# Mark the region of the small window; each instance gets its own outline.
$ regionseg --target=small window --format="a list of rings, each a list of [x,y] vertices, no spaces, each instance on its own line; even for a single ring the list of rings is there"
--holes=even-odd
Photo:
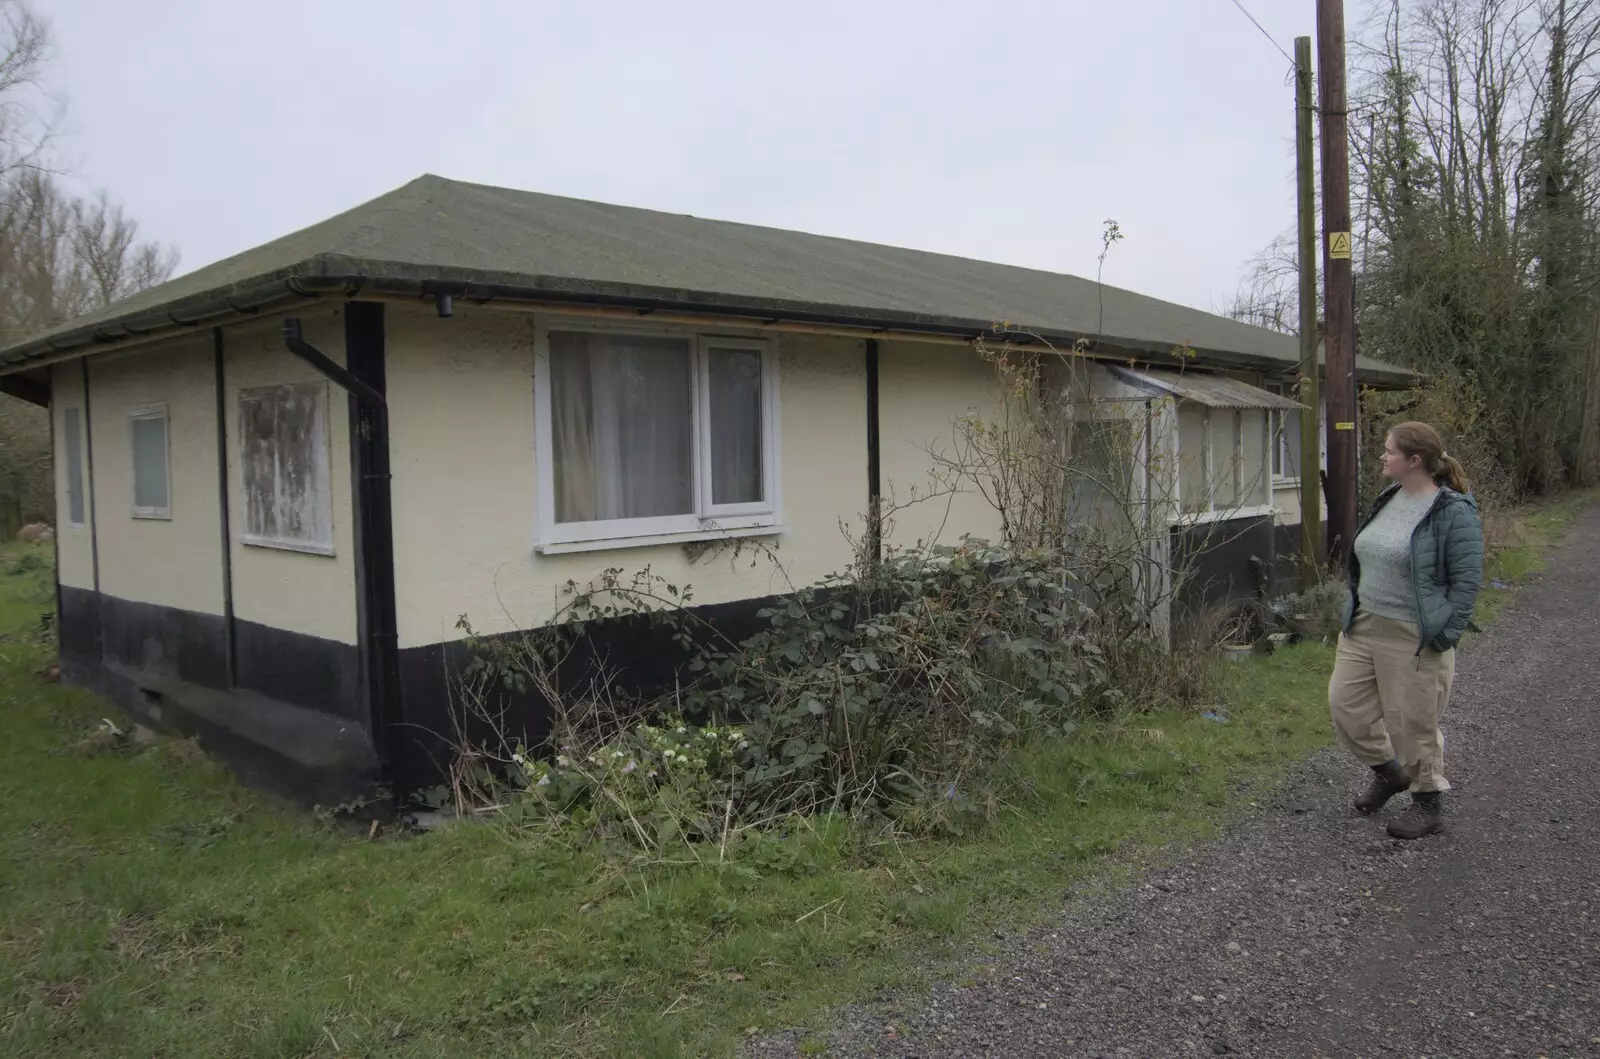
[[[1211,490],[1208,462],[1207,411],[1204,407],[1182,403],[1178,413],[1179,441],[1179,494],[1182,510],[1191,514],[1207,512],[1211,509]]]
[[[1275,481],[1284,484],[1293,484],[1300,479],[1301,427],[1301,413],[1297,411],[1273,412],[1273,426],[1274,436],[1271,448],[1272,474]],[[1275,392],[1292,397],[1296,396],[1297,386],[1292,383],[1281,383],[1274,387]]]
[[[69,406],[63,409],[63,450],[65,462],[67,502],[67,520],[70,525],[82,527],[85,523],[85,475],[83,457],[82,416],[81,409],[76,406]]]
[[[1212,408],[1185,401],[1179,404],[1178,418],[1179,507],[1185,515],[1227,517],[1234,514],[1249,513],[1270,503],[1268,413],[1260,409]]]
[[[767,342],[665,332],[633,333],[572,328],[548,330],[536,369],[541,509],[541,546],[706,534],[771,526],[776,522],[775,356]]]
[[[168,413],[165,406],[138,410],[130,414],[133,470],[133,514],[134,518],[171,519],[171,513]]]
[[[765,355],[761,348],[719,344],[708,344],[703,358],[707,411],[707,436],[702,447],[708,458],[710,495],[704,507],[711,512],[730,513],[766,510],[763,376]]]
[[[245,500],[245,522],[241,538],[245,544],[328,555],[333,553],[326,385],[318,381],[241,390],[238,399],[241,474]]]

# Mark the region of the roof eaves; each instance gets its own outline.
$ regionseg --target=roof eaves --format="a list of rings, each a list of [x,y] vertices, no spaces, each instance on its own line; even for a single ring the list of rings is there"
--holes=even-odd
[[[463,268],[364,259],[338,254],[319,254],[274,271],[127,314],[53,332],[0,352],[0,374],[25,368],[31,362],[171,330],[178,331],[256,313],[287,300],[333,294],[427,299],[444,293],[486,305],[498,300],[524,303],[614,306],[641,311],[740,317],[771,325],[787,322],[829,325],[883,332],[925,333],[976,341],[982,339],[1044,345],[1066,354],[1087,339],[1091,357],[1124,358],[1160,366],[1176,355],[1214,366],[1294,371],[1296,360],[1220,349],[1198,348],[1123,336],[1095,336],[1060,331],[1001,327],[994,322],[887,309],[758,298],[742,298],[711,292]],[[1365,369],[1357,374],[1377,385],[1412,385],[1416,377],[1404,371]]]

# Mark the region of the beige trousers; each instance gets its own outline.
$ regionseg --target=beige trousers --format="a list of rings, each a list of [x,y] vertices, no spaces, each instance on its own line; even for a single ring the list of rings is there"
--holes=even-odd
[[[1340,636],[1329,692],[1330,710],[1337,733],[1357,758],[1371,767],[1396,759],[1413,775],[1412,792],[1449,791],[1443,763],[1444,740],[1438,724],[1448,700],[1455,668],[1455,652],[1424,651],[1417,656],[1418,631],[1416,625],[1370,615],[1358,615],[1349,633]]]

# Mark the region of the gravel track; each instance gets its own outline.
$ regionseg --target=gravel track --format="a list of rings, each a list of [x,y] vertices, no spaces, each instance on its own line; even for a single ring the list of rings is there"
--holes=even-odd
[[[1582,517],[1544,575],[1524,588],[1494,626],[1463,654],[1445,724],[1450,792],[1445,834],[1407,844],[1386,838],[1383,820],[1405,807],[1403,795],[1379,818],[1361,818],[1348,805],[1367,778],[1341,751],[1323,752],[1304,764],[1257,815],[1113,894],[1077,901],[1045,928],[1007,942],[999,956],[973,962],[974,977],[926,993],[841,1011],[828,1038],[828,1056],[967,1057],[1367,1056],[1447,1057],[1600,1056],[1600,638],[1600,515],[1600,508]],[[752,1056],[794,1056],[801,1038],[790,1033],[751,1044]]]

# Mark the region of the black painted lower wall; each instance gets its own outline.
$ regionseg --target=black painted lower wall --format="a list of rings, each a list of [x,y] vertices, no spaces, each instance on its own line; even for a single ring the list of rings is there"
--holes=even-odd
[[[199,737],[204,745],[254,783],[302,801],[338,801],[371,787],[380,778],[360,694],[359,658],[355,646],[235,620],[236,678],[229,680],[228,623],[223,617],[127,600],[83,589],[60,585],[59,645],[63,680],[109,698],[134,717],[161,728]]]
[[[177,678],[207,687],[226,688],[228,683],[226,624],[222,617],[132,601],[101,594],[98,605],[102,658],[146,673]]]
[[[316,776],[316,792],[288,789],[308,782],[304,769],[277,759],[317,757],[307,740],[346,740],[349,729],[359,726],[368,745],[375,746],[361,691],[360,659],[357,647],[238,620],[234,622],[236,674],[230,686],[225,618],[130,601],[84,589],[61,586],[60,647],[63,679],[106,696],[146,723],[197,735],[239,772],[301,800],[328,800],[357,793],[375,779],[365,754],[352,754],[349,777]],[[478,652],[459,641],[401,650],[402,735],[400,759],[390,763],[387,778],[401,791],[427,787],[445,778],[455,747],[464,743],[540,747],[549,735],[553,711],[535,687],[513,690],[500,683],[479,711],[467,710],[461,693]],[[590,627],[555,674],[561,688],[582,690],[604,671],[614,692],[647,700],[671,691],[691,653],[664,624],[640,615]],[[688,624],[702,642],[719,637],[739,643],[764,625],[756,615],[772,598],[694,608]],[[253,746],[243,733],[264,730],[282,746]],[[482,639],[505,642],[525,635],[519,633]],[[226,724],[227,714],[250,714]]]
[[[229,682],[227,625],[224,618],[124,600],[62,585],[60,631],[63,679],[106,695],[136,714],[165,724],[150,713],[151,687],[166,678],[231,696],[232,708],[279,713],[291,739],[343,738],[358,727],[369,746],[383,745],[370,734],[357,647],[238,620],[233,623],[235,678]],[[403,792],[433,785],[445,777],[456,746],[463,744],[541,747],[551,732],[552,708],[536,688],[496,686],[479,710],[469,710],[460,693],[477,653],[462,641],[402,649],[399,653],[402,729],[397,760],[388,763],[388,779]],[[1261,517],[1173,530],[1174,561],[1189,572],[1174,603],[1179,628],[1200,614],[1294,591],[1298,583],[1299,529]],[[663,624],[642,615],[591,626],[556,673],[561,687],[582,690],[603,670],[617,693],[648,700],[672,691],[691,652]],[[777,596],[694,608],[689,624],[701,643],[718,638],[739,643],[765,626],[757,613]],[[375,780],[371,760],[356,752],[344,781],[320,775],[318,789],[324,796],[347,785],[351,793]],[[244,772],[272,772],[271,750],[232,744],[223,755]],[[212,743],[240,743],[210,725]],[[291,769],[274,786],[307,782]],[[505,642],[525,635],[517,633],[484,639]]]
[[[370,724],[361,695],[360,652],[356,646],[235,619],[236,686],[282,701],[335,716],[366,726]]]
[[[1225,612],[1252,600],[1268,602],[1298,590],[1302,581],[1300,524],[1278,525],[1270,516],[1232,520],[1174,529],[1172,544],[1174,569],[1181,572],[1182,581],[1174,598],[1175,617],[1180,627],[1207,613]]]
[[[401,649],[399,662],[405,724],[402,759],[396,763],[397,780],[415,789],[430,786],[444,779],[455,747],[464,744],[539,748],[551,734],[552,707],[534,687],[515,690],[497,684],[487,701],[463,702],[462,689],[478,652],[458,641]],[[658,620],[634,615],[601,624],[590,624],[584,636],[565,657],[554,678],[571,695],[581,695],[603,671],[613,693],[646,701],[672,692],[695,648],[676,641],[670,630]],[[766,626],[757,613],[775,601],[776,596],[691,608],[687,624],[697,644],[719,639],[739,643]],[[527,634],[513,633],[480,638],[486,642],[513,643]]]

